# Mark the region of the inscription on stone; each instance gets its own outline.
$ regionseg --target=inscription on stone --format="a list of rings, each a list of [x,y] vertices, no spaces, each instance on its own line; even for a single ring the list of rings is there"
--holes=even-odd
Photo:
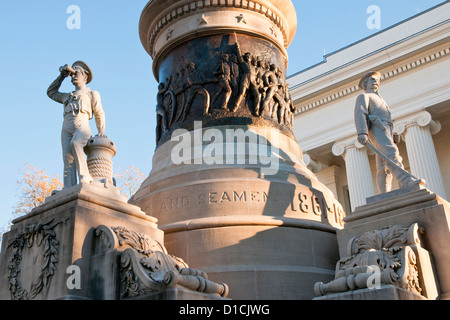
[[[306,190],[297,192],[293,195],[291,205],[291,209],[294,213],[305,214],[313,214],[317,216],[324,216],[325,219],[331,216],[335,217],[333,223],[343,226],[344,211],[340,205],[335,203],[327,204],[325,199],[316,195],[310,190]]]
[[[263,203],[267,202],[268,195],[266,192],[254,191],[226,191],[222,192],[212,192],[208,193],[200,194],[198,198],[198,202],[200,205],[211,204],[229,203],[236,202],[259,202]]]
[[[174,210],[185,208],[188,208],[191,204],[191,198],[187,196],[182,196],[184,197],[178,197],[172,198],[167,201],[163,201],[161,207],[161,211]]]
[[[296,193],[291,204],[292,211],[299,211],[303,213],[312,213],[320,216],[322,213],[321,204],[319,200],[316,195],[312,194],[312,192],[301,191]]]
[[[196,195],[171,197],[163,200],[161,204],[161,212],[176,212],[177,210],[191,208],[205,208],[213,206],[229,205],[234,204],[268,205],[272,202],[283,201],[270,195],[267,191],[235,190],[227,190],[225,191],[217,191],[203,192]],[[314,192],[308,189],[294,191],[291,195],[290,200],[285,199],[290,203],[286,213],[290,212],[290,214],[296,217],[305,217],[309,215],[319,217],[321,216],[326,219],[331,218],[330,223],[343,226],[344,213],[342,207],[337,203],[327,203],[321,194],[314,194]]]

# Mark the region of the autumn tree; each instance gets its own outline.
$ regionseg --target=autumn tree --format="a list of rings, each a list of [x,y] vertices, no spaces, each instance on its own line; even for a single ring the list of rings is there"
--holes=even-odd
[[[45,198],[49,197],[54,190],[62,189],[63,185],[58,176],[54,177],[50,177],[45,170],[40,170],[35,166],[26,163],[24,168],[19,171],[23,175],[17,182],[21,190],[17,204],[14,207],[14,218],[28,213],[45,202]],[[123,195],[129,198],[138,190],[145,178],[141,171],[133,166],[130,166],[129,169],[123,170],[121,168],[115,176],[117,186]]]
[[[43,204],[46,198],[52,195],[52,192],[63,188],[63,184],[58,176],[54,177],[49,176],[45,170],[40,170],[35,166],[26,163],[24,167],[19,171],[21,178],[17,181],[20,191],[18,195],[18,201],[14,206],[12,216],[7,225],[0,227],[0,245],[1,243],[2,234],[9,230],[13,219],[31,212],[35,208]],[[118,173],[115,174],[116,184],[123,196],[130,198],[139,188],[145,178],[141,171],[133,166],[125,170],[119,168]]]
[[[26,163],[24,167],[18,171],[21,175],[21,177],[17,182],[20,192],[18,196],[18,202],[13,207],[13,212],[11,218],[8,223],[0,228],[0,244],[1,242],[2,234],[10,230],[12,220],[16,218],[31,212],[35,208],[43,204],[46,198],[50,196],[54,190],[60,189],[64,186],[59,177],[50,177],[45,170],[40,170],[35,166]]]
[[[118,173],[114,175],[116,180],[116,184],[120,191],[122,195],[128,198],[128,199],[136,193],[145,179],[145,175],[138,169],[133,166],[130,166],[129,169],[124,170],[119,167]]]
[[[17,217],[28,213],[45,202],[45,198],[51,196],[52,192],[62,188],[63,184],[58,176],[54,177],[50,177],[45,170],[40,170],[35,166],[26,163],[24,168],[20,170],[22,177],[17,182],[21,190],[17,204],[14,207],[14,216]]]

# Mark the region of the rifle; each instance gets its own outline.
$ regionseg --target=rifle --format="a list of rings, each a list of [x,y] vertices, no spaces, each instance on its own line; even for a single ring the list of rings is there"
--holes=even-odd
[[[238,40],[236,32],[234,32],[235,38],[236,47],[238,52],[237,51],[239,59],[241,58],[240,46]]]
[[[367,143],[368,146],[376,153],[386,161],[392,166],[397,169],[406,174],[410,176],[414,179],[424,181],[421,179],[419,179],[401,167],[393,161],[390,159],[375,147],[369,140]]]

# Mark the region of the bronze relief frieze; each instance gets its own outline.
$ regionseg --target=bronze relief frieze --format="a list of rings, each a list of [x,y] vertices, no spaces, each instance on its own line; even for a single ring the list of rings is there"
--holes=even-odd
[[[159,83],[156,108],[157,118],[156,140],[158,146],[169,140],[173,131],[177,129],[193,130],[195,121],[202,121],[203,127],[226,125],[250,125],[277,128],[289,136],[293,136],[292,131],[294,108],[285,77],[286,60],[276,47],[265,41],[243,35],[228,34],[210,36],[197,39],[174,48],[159,65]]]

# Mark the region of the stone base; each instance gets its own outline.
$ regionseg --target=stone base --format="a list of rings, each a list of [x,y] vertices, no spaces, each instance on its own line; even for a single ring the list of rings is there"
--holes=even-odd
[[[169,252],[189,262],[192,267],[204,270],[212,281],[223,281],[229,285],[231,299],[248,299],[279,300],[286,299],[311,300],[314,296],[314,282],[319,281],[328,281],[333,277],[335,264],[339,257],[336,238],[336,230],[342,228],[344,212],[332,193],[304,164],[298,143],[276,129],[230,125],[214,128],[215,132],[229,141],[225,143],[200,141],[198,145],[195,140],[208,132],[202,128],[183,134],[180,140],[193,142],[182,164],[175,164],[171,156],[178,146],[177,138],[165,143],[156,150],[153,160],[152,172],[130,201],[158,219],[160,227],[165,233],[165,245]],[[211,159],[203,150],[211,150],[212,146],[217,147],[215,155],[226,155],[226,161],[222,162]],[[272,149],[266,158],[257,156],[259,150],[267,141]],[[269,161],[273,170],[269,170]]]
[[[225,298],[213,295],[193,291],[180,288],[172,288],[156,293],[143,295],[138,297],[133,298],[132,300],[167,300],[171,301],[178,300],[203,301],[214,300],[230,300]]]
[[[421,190],[426,189],[424,186],[420,185],[414,185],[414,186],[397,189],[389,192],[380,194],[370,197],[367,198],[366,201],[367,204],[370,204],[381,201],[385,201],[389,199],[407,194],[412,192]]]
[[[345,292],[342,293],[330,294],[323,296],[314,298],[313,300],[428,300],[424,297],[416,294],[404,289],[394,286],[390,285],[386,285],[381,287],[378,289],[364,289]]]
[[[423,229],[422,246],[431,253],[431,258],[434,264],[429,270],[430,278],[437,280],[438,291],[436,299],[450,299],[450,268],[448,263],[450,259],[450,249],[448,245],[450,241],[450,204],[424,187],[418,187],[410,189],[398,190],[368,199],[368,204],[357,208],[353,213],[344,219],[346,223],[344,229],[337,231],[339,250],[341,258],[349,256],[347,245],[352,238],[361,236],[365,232],[376,230],[395,225],[410,225],[416,223]]]
[[[321,281],[330,281],[334,278],[333,270],[306,266],[290,266],[280,265],[276,266],[268,265],[248,265],[244,266],[231,266],[225,271],[221,271],[225,269],[218,266],[215,273],[212,268],[206,268],[209,278],[214,279],[220,279],[227,283],[230,287],[230,299],[235,300],[285,301],[283,300],[310,301],[314,296],[314,283]]]
[[[202,269],[208,274],[208,278],[214,281],[227,283],[230,289],[229,297],[234,300],[311,300],[314,296],[314,283],[318,281],[329,281],[333,279],[335,263],[338,259],[338,252],[335,229],[318,223],[297,220],[283,219],[272,217],[245,217],[218,217],[214,219],[205,219],[193,220],[171,225],[165,228],[165,243],[172,248],[170,252],[190,262],[191,267]],[[197,253],[201,246],[202,254]]]
[[[146,215],[137,207],[124,202],[122,198],[112,190],[92,185],[79,185],[59,192],[46,199],[45,204],[35,209],[27,215],[14,220],[11,231],[5,234],[2,243],[0,267],[0,300],[19,299],[49,300],[66,299],[74,300],[91,298],[93,289],[98,288],[101,284],[92,283],[91,274],[92,267],[90,263],[95,235],[94,231],[99,225],[120,226],[147,234],[163,244],[163,232],[157,228],[156,219]],[[103,274],[107,275],[109,270],[103,270]]]

